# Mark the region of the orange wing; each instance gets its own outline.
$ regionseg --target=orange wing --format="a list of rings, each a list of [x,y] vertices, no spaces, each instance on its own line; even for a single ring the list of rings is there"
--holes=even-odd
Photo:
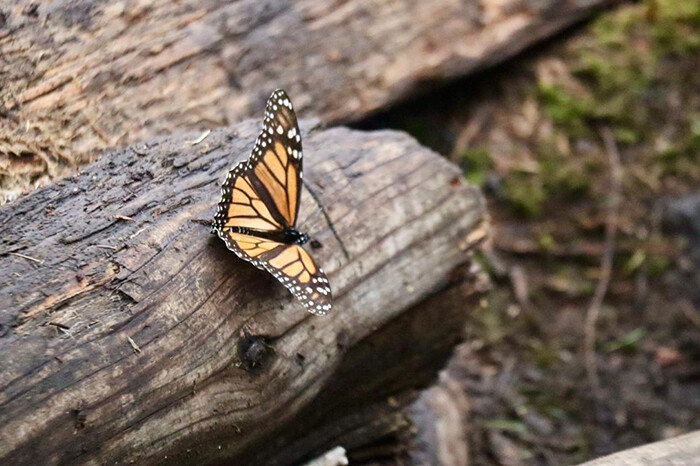
[[[222,197],[215,219],[214,230],[230,227],[238,227],[261,231],[276,231],[295,226],[297,218],[301,192],[302,164],[302,153],[301,138],[296,117],[290,100],[284,90],[276,90],[268,99],[262,129],[257,139],[249,160],[240,163],[230,171],[222,188]]]
[[[262,130],[257,139],[249,160],[238,163],[228,174],[222,188],[222,197],[219,203],[212,229],[239,257],[272,274],[298,298],[309,312],[322,315],[331,310],[331,291],[327,277],[303,248],[297,244],[284,244],[269,238],[280,238],[276,234],[295,227],[300,200],[302,179],[302,153],[301,138],[296,117],[290,100],[284,91],[278,89],[268,98]]]
[[[239,233],[228,232],[223,238],[228,248],[241,258],[250,262],[258,268],[268,271],[292,292],[309,312],[319,315],[326,315],[332,307],[332,295],[328,280],[322,269],[317,266],[309,254],[300,246],[296,244],[290,245]]]

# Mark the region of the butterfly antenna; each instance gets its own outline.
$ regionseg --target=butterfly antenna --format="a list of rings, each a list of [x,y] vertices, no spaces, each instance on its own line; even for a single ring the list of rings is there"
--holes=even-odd
[[[319,198],[311,187],[304,178],[302,182],[307,189],[317,204],[329,227],[332,233],[340,245],[341,248],[345,257],[349,260],[350,256],[343,242],[337,232],[334,225],[324,207]]]

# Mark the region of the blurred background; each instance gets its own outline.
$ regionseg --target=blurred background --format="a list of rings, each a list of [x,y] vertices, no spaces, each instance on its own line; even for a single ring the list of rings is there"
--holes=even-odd
[[[460,166],[466,179],[481,186],[488,200],[494,236],[480,256],[495,285],[467,326],[468,341],[450,367],[469,395],[472,404],[471,449],[475,464],[519,464],[526,457],[534,464],[568,464],[700,428],[700,72],[700,2],[659,1],[624,4],[541,44],[510,61],[360,123],[363,128],[401,128]],[[601,264],[605,255],[613,256],[605,299],[598,304],[595,343],[599,391],[595,401],[585,353],[586,318],[601,280],[608,281]],[[605,229],[611,221],[615,223],[615,243],[606,242]]]
[[[322,51],[323,60],[301,63],[305,74],[321,66],[340,71],[338,80],[286,80],[285,48],[299,45],[280,36],[272,20],[281,8],[269,2],[234,2],[224,21],[196,26],[205,15],[192,4],[129,2],[28,3],[0,7],[0,201],[10,203],[19,196],[78,170],[102,151],[186,128],[193,131],[228,124],[257,114],[271,88],[285,86],[303,116],[319,116],[325,124],[348,124],[360,129],[401,129],[462,168],[465,179],[484,189],[492,221],[492,236],[477,256],[492,278],[492,288],[470,314],[464,342],[445,371],[470,400],[466,413],[471,464],[575,464],[589,458],[700,429],[700,53],[700,0],[648,0],[636,2],[572,2],[586,6],[564,12],[561,2],[502,1],[462,2],[469,27],[507,35],[466,34],[449,19],[455,12],[434,1],[410,9],[421,16],[400,16],[401,2],[391,2],[380,14],[405,20],[406,27],[423,24],[405,43],[393,44],[384,52],[400,57],[387,62],[369,54],[356,74],[357,57],[343,48]],[[329,2],[300,12],[312,30],[354,28],[344,2]],[[461,59],[435,59],[441,43],[460,32],[460,42],[483,50],[450,51]],[[238,47],[236,37],[261,24],[268,28],[257,56],[252,45]],[[90,44],[72,57],[61,48],[72,39],[90,35]],[[42,18],[58,18],[64,35],[42,36]],[[139,47],[129,48],[123,36],[153,30],[142,35]],[[429,55],[425,61],[400,58],[403,50]],[[113,53],[110,67],[92,66]],[[348,51],[367,44],[347,39]],[[336,40],[320,34],[317,46]],[[240,20],[253,16],[253,27]]]

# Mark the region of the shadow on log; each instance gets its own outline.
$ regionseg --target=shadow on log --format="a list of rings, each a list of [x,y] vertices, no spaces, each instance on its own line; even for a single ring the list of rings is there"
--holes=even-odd
[[[355,457],[396,430],[393,414],[412,401],[412,389],[426,385],[442,365],[461,332],[479,274],[468,267],[470,250],[486,233],[484,204],[478,190],[462,183],[461,171],[401,133],[388,131],[367,133],[345,129],[320,130],[304,122],[305,180],[319,199],[303,193],[299,226],[316,240],[315,257],[328,273],[335,294],[334,311],[324,319],[310,315],[271,276],[238,259],[207,231],[219,194],[219,184],[232,164],[249,154],[260,124],[248,122],[213,132],[201,142],[193,143],[196,136],[165,138],[109,154],[75,176],[42,189],[0,209],[0,356],[0,462],[4,464],[226,464],[234,460],[281,465],[310,458],[341,444]],[[327,221],[331,222],[350,257],[345,256]]]

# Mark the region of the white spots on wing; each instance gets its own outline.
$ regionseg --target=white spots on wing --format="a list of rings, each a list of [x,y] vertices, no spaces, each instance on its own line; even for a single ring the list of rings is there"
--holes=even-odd
[[[212,225],[214,230],[225,243],[227,247],[239,257],[247,261],[259,269],[266,270],[297,297],[307,311],[319,315],[326,315],[331,308],[331,291],[326,277],[315,275],[308,283],[300,283],[296,277],[289,277],[263,260],[254,259],[236,245],[226,233],[234,230],[225,227],[229,205],[232,200],[234,182],[237,177],[251,170],[260,160],[265,148],[273,146],[273,139],[282,142],[281,135],[288,144],[285,148],[288,154],[296,160],[301,160],[303,156],[300,146],[301,137],[297,125],[287,130],[281,125],[278,111],[286,108],[292,110],[292,103],[283,91],[279,90],[274,92],[269,100],[264,115],[261,132],[255,142],[250,158],[235,165],[227,174],[222,189],[222,197],[217,207],[217,213]],[[303,177],[303,173],[299,172],[299,178]],[[318,272],[322,275],[323,271],[319,268]]]

